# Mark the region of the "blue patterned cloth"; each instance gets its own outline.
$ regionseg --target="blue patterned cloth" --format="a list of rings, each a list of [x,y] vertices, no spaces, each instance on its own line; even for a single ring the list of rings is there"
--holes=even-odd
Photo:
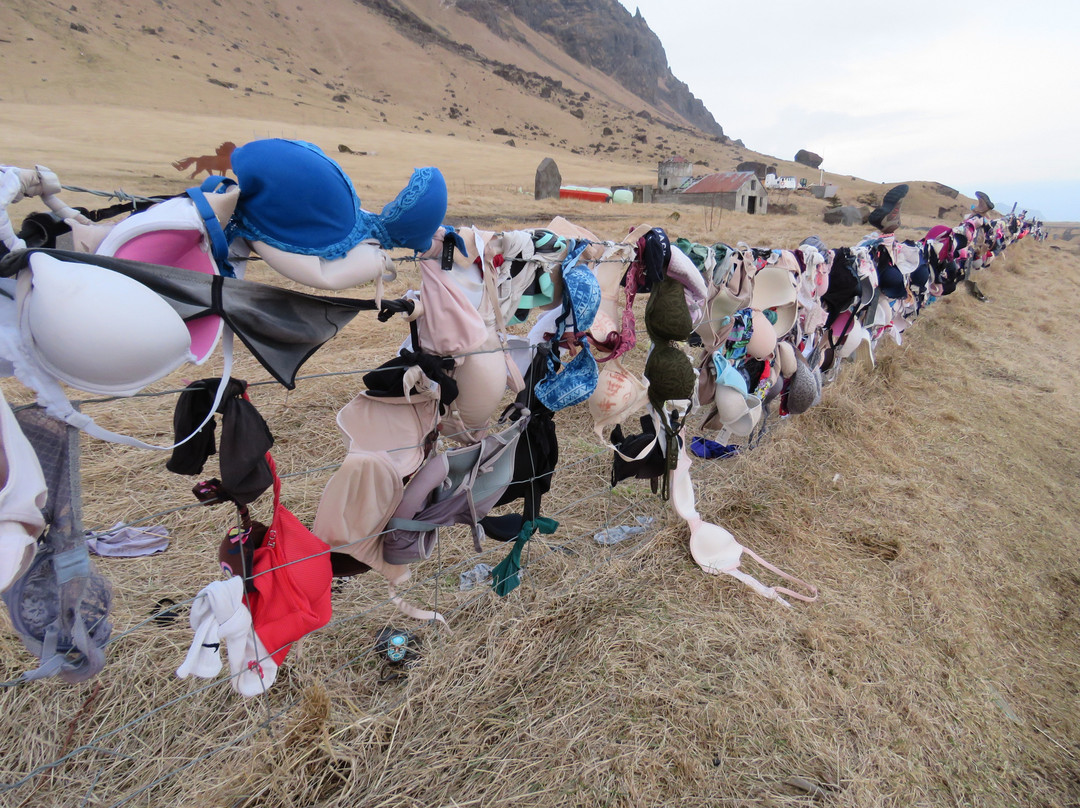
[[[601,293],[598,281],[591,271],[577,263],[587,244],[579,241],[569,252],[563,264],[563,310],[556,322],[556,332],[550,341],[546,377],[535,386],[536,398],[553,412],[585,401],[591,396],[598,383],[599,368],[589,349],[586,333],[591,326],[599,308]],[[574,331],[580,346],[579,353],[564,366],[558,361],[559,345],[566,329],[566,321],[572,313],[574,322]]]

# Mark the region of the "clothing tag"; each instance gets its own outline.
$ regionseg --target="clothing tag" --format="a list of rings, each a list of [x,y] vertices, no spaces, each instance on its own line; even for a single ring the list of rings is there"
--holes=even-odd
[[[716,442],[723,444],[728,444],[730,437],[730,429],[725,427],[719,431],[716,438]]]
[[[452,238],[446,238],[443,243],[441,262],[441,269],[445,271],[450,271],[454,265],[454,259],[455,243]]]

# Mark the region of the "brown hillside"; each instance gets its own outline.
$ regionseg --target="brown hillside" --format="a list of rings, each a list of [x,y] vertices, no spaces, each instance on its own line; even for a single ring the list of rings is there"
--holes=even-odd
[[[6,80],[2,90],[5,161],[15,163],[52,159],[47,132],[72,116],[102,150],[127,139],[118,131],[122,125],[138,145],[112,166],[122,180],[137,161],[148,160],[164,180],[180,179],[167,164],[185,154],[201,154],[227,139],[238,143],[264,136],[309,136],[333,154],[340,142],[358,151],[378,151],[380,160],[345,162],[360,186],[384,173],[402,178],[414,164],[433,163],[448,149],[436,140],[449,136],[493,147],[484,170],[471,172],[463,183],[531,188],[533,169],[544,156],[555,156],[568,183],[652,182],[657,162],[678,153],[697,163],[697,173],[731,169],[748,158],[777,163],[779,172],[817,181],[819,172],[759,154],[693,128],[668,105],[649,105],[608,75],[571,59],[554,39],[530,29],[517,16],[502,17],[502,36],[442,0],[370,0],[375,7],[339,0],[316,0],[290,5],[249,0],[225,5],[206,0],[171,3],[136,0],[119,7],[101,0],[81,5],[16,0],[0,8],[0,65]],[[943,205],[965,209],[970,202],[916,189],[904,206],[910,213],[934,219]],[[845,203],[869,191],[881,194],[888,186],[826,172],[825,180],[838,184]],[[818,215],[825,203],[797,194],[797,209]],[[399,133],[436,136],[400,142]],[[387,139],[406,148],[379,149]]]

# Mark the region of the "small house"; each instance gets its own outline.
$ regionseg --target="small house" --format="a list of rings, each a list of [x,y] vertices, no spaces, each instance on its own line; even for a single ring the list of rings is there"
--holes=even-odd
[[[684,188],[692,182],[693,171],[694,165],[686,158],[679,155],[674,155],[668,159],[658,164],[657,173],[658,177],[657,186],[659,193],[670,193]]]
[[[733,210],[753,214],[763,214],[767,213],[768,194],[762,183],[753,171],[721,172],[708,175],[694,182],[680,194],[688,201],[701,199],[700,204],[709,204],[728,210]]]

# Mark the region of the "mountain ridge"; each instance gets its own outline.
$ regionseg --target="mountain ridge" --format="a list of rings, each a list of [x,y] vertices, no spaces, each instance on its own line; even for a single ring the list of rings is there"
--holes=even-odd
[[[10,116],[5,160],[77,168],[53,135],[66,111],[78,116],[80,134],[109,153],[116,135],[100,123],[134,126],[141,138],[140,152],[126,151],[94,170],[114,183],[145,176],[145,160],[165,166],[161,179],[181,180],[168,165],[179,156],[202,153],[223,142],[275,136],[314,138],[330,151],[341,145],[380,157],[355,166],[368,187],[388,192],[411,167],[441,160],[448,177],[458,174],[462,189],[482,184],[530,187],[536,164],[549,155],[559,161],[567,181],[582,184],[648,183],[655,180],[657,163],[679,154],[694,164],[694,175],[734,169],[744,161],[759,161],[812,183],[820,175],[788,160],[761,155],[720,134],[709,134],[680,114],[661,91],[678,80],[650,73],[657,88],[654,103],[632,93],[619,78],[567,56],[564,37],[538,32],[516,13],[494,13],[519,2],[484,6],[498,23],[491,27],[459,7],[479,0],[258,0],[142,0],[128,0],[120,7],[103,0],[78,0],[69,6],[55,0],[11,0],[0,6],[0,70],[6,78],[0,96]],[[941,217],[960,204],[913,184],[904,211]],[[467,142],[486,152],[484,178],[458,171],[450,154]],[[882,191],[876,183],[826,172],[846,200]],[[642,49],[609,28],[606,34],[616,52],[631,57]],[[603,6],[651,41],[656,39],[639,17]],[[542,0],[553,18],[575,11],[577,0]],[[407,133],[422,136],[405,152],[387,146]],[[797,207],[824,208],[825,200],[799,198]],[[39,113],[15,112],[20,105],[35,105]],[[667,66],[659,49],[653,62]],[[86,108],[104,112],[88,118]]]
[[[180,111],[220,111],[263,119],[269,113],[286,121],[338,123],[348,120],[484,140],[496,130],[517,131],[515,140],[587,154],[600,152],[642,161],[661,160],[676,150],[691,154],[727,144],[721,126],[669,71],[662,46],[646,25],[609,0],[604,19],[619,18],[624,28],[592,25],[592,37],[607,38],[609,50],[596,47],[589,63],[577,61],[565,49],[584,40],[560,35],[554,22],[574,10],[569,0],[545,0],[550,34],[530,28],[526,11],[498,13],[507,7],[451,4],[445,0],[302,0],[291,6],[277,0],[239,0],[226,9],[219,0],[130,0],[118,8],[102,0],[68,6],[52,1],[13,0],[0,9],[5,42],[0,51],[0,66],[7,78],[0,99],[10,101],[117,103]],[[674,144],[652,133],[658,121],[667,133],[681,132],[689,137]],[[489,24],[481,24],[467,9],[491,11]],[[615,59],[622,50],[637,60],[618,66]]]
[[[633,15],[616,0],[457,0],[456,7],[472,15],[497,33],[506,32],[497,9],[505,8],[534,30],[552,37],[570,57],[615,78],[624,87],[646,102],[669,110],[707,134],[724,137],[724,130],[701,100],[695,97],[686,84],[675,77],[670,68],[664,47],[639,11]]]

